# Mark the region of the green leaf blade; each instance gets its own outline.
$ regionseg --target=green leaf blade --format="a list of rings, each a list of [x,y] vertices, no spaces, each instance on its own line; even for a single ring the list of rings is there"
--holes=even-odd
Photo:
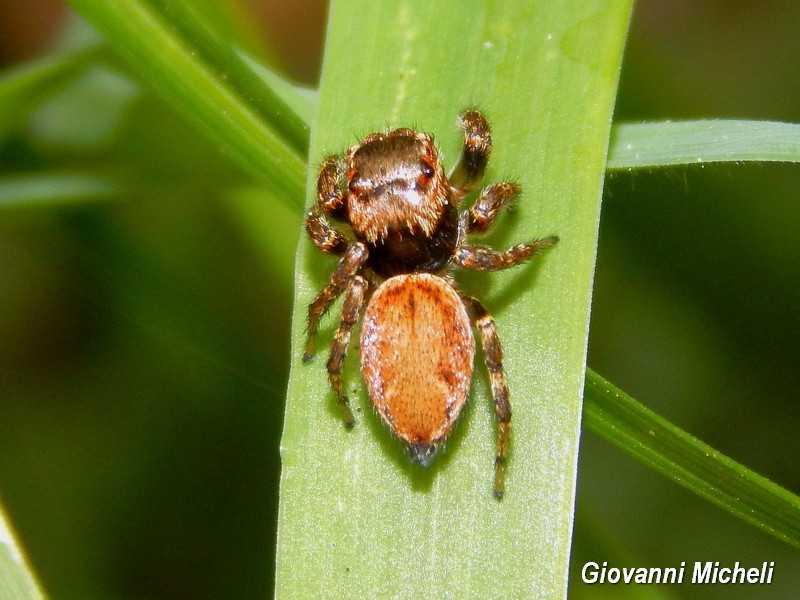
[[[0,600],[41,600],[45,598],[38,584],[37,579],[21,550],[3,509],[0,506]]]
[[[588,371],[585,399],[584,422],[586,426],[655,470],[741,519],[796,547],[800,547],[800,498],[717,451],[652,412],[592,371]]]
[[[748,161],[773,162],[800,162],[800,124],[759,121],[713,120],[618,124],[613,129],[609,151],[608,170],[658,167],[719,162]]]
[[[0,211],[16,209],[27,209],[35,206],[48,207],[101,201],[123,195],[120,186],[111,179],[88,173],[72,172],[39,172],[39,173],[14,176],[0,176]]]
[[[525,190],[514,215],[506,216],[490,242],[497,247],[558,233],[563,242],[530,265],[503,273],[463,278],[464,291],[476,294],[494,313],[503,344],[514,412],[513,437],[505,499],[500,503],[491,498],[495,424],[483,366],[478,358],[470,403],[443,452],[428,471],[413,466],[369,408],[357,366],[357,350],[353,349],[344,377],[358,423],[346,433],[332,400],[324,365],[339,305],[334,306],[318,340],[319,354],[311,365],[301,364],[306,306],[326,282],[335,265],[304,240],[298,254],[292,364],[282,449],[283,463],[279,525],[277,595],[282,598],[333,597],[565,597],[574,496],[575,474],[591,288],[600,200],[612,106],[630,6],[629,2],[509,2],[471,5],[470,10],[416,0],[411,2],[336,2],[332,8],[317,123],[312,135],[310,164],[317,165],[326,154],[340,152],[366,134],[387,128],[408,126],[434,133],[449,168],[458,156],[462,136],[455,127],[456,114],[470,105],[484,109],[493,127],[494,151],[485,184],[513,177]],[[310,172],[308,184],[313,191],[316,173]]]
[[[94,47],[54,57],[43,58],[5,72],[0,77],[0,136],[5,136],[10,128],[28,116],[29,112],[36,107],[42,98],[57,91],[83,72],[100,51]]]
[[[238,163],[287,202],[300,204],[305,176],[305,161],[297,150],[305,145],[302,121],[292,113],[282,100],[256,77],[242,74],[249,67],[231,50],[227,52],[195,18],[176,23],[170,10],[159,3],[153,5],[143,0],[122,0],[112,3],[101,0],[73,0],[72,4],[108,37],[110,44],[140,72],[176,110],[192,121]],[[293,123],[286,128],[275,124],[284,122]]]

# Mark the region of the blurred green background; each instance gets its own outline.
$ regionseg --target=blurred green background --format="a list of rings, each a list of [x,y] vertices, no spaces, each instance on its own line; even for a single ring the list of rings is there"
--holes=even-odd
[[[288,366],[293,257],[302,217],[269,196],[113,59],[0,115],[0,180],[8,194],[0,197],[0,496],[48,592],[56,598],[262,598],[271,594],[282,404]],[[607,177],[590,339],[590,366],[654,410],[728,455],[794,492],[800,492],[800,415],[797,343],[800,338],[800,169],[793,165],[726,165],[613,174]],[[577,598],[626,597],[683,598],[791,598],[800,587],[799,553],[729,516],[632,460],[589,433],[582,439],[571,596]],[[720,117],[800,121],[800,5],[788,0],[763,3],[723,0],[700,2],[643,0],[635,6],[615,119],[625,121]],[[321,0],[242,2],[229,4],[223,24],[239,45],[299,82],[314,85],[319,69],[325,6]],[[772,586],[639,588],[582,586],[576,573],[587,559],[622,566],[674,566],[696,560],[776,564]],[[7,73],[30,59],[84,44],[95,35],[58,2],[5,0],[0,10],[0,57]],[[71,185],[86,194],[86,182],[71,178],[76,171],[114,179],[89,202],[72,199]],[[15,202],[13,192],[34,187],[40,201]]]

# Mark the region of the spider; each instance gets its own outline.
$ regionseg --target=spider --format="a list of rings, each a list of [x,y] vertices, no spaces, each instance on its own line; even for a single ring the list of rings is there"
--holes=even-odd
[[[346,428],[353,427],[353,418],[341,375],[351,336],[365,306],[360,340],[361,368],[373,406],[396,437],[406,444],[411,460],[427,467],[450,431],[466,401],[472,377],[475,343],[471,327],[475,327],[481,340],[497,421],[493,493],[499,500],[504,494],[504,473],[510,433],[511,409],[500,341],[494,319],[481,302],[457,289],[451,271],[457,268],[492,272],[518,265],[559,241],[557,235],[522,243],[503,251],[467,242],[468,235],[485,233],[495,222],[498,213],[520,193],[519,186],[508,181],[487,186],[468,210],[458,211],[462,199],[480,184],[492,147],[490,127],[482,113],[473,108],[462,112],[457,122],[464,135],[462,155],[448,177],[431,135],[406,128],[368,135],[360,143],[323,161],[317,183],[317,204],[306,214],[305,227],[312,242],[323,252],[341,257],[328,283],[308,307],[308,326],[304,362],[313,359],[319,321],[339,295],[344,294],[340,323],[332,341],[326,370]],[[332,220],[350,225],[352,239],[333,227]]]

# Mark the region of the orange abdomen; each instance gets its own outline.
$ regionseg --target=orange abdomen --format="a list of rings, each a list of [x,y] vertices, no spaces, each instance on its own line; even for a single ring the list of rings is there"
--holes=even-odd
[[[414,448],[435,445],[445,439],[466,401],[472,377],[475,343],[466,309],[455,291],[443,278],[425,273],[394,276],[382,283],[372,297],[365,312],[360,343],[362,372],[374,407],[396,435],[411,447],[412,458],[426,465],[429,460],[415,457]]]

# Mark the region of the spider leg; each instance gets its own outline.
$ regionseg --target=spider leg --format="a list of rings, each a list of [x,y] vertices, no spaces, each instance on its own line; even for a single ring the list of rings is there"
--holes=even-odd
[[[466,223],[466,234],[476,233],[480,234],[484,233],[493,226],[496,218],[500,211],[509,204],[518,196],[520,189],[518,185],[512,182],[504,182],[488,186],[482,192],[472,207],[462,215]]]
[[[338,156],[329,156],[323,162],[317,182],[317,204],[306,214],[305,225],[308,236],[317,247],[324,252],[336,255],[343,255],[348,248],[349,240],[331,225],[327,216],[329,215],[337,219],[341,219],[346,211],[346,196],[344,190],[345,169],[342,157]]]
[[[483,114],[474,108],[465,111],[459,116],[458,124],[464,133],[464,142],[461,156],[458,162],[448,177],[455,202],[457,205],[460,200],[477,186],[484,174],[488,161],[492,145],[490,128]]]
[[[473,323],[481,339],[485,363],[488,373],[497,422],[497,430],[494,467],[494,496],[498,499],[503,498],[505,483],[505,469],[510,437],[511,421],[512,414],[509,399],[509,391],[505,371],[503,365],[503,353],[494,318],[482,304],[473,297],[462,294],[461,297],[470,310]]]
[[[349,245],[327,284],[308,307],[308,319],[307,336],[303,361],[308,362],[313,358],[316,352],[316,337],[320,319],[325,314],[332,304],[362,267],[368,256],[367,246],[360,242],[356,242]]]
[[[541,239],[516,245],[504,251],[497,251],[484,245],[473,245],[463,244],[456,249],[452,261],[454,266],[466,269],[484,271],[495,271],[505,269],[523,263],[542,251],[558,242],[559,238],[555,235]]]
[[[346,165],[344,159],[341,155],[333,155],[326,158],[322,163],[317,181],[317,204],[324,212],[338,218],[343,217],[346,206],[346,195],[344,190],[346,181]]]
[[[360,275],[355,275],[348,281],[341,313],[341,319],[332,344],[327,366],[330,381],[346,427],[351,428],[354,422],[348,399],[344,392],[341,374],[349,346],[352,332],[357,322],[366,297],[366,293],[369,285],[366,279]]]
[[[344,254],[349,246],[350,242],[344,235],[333,227],[319,206],[315,206],[306,214],[305,225],[306,231],[309,237],[316,247],[323,251],[323,252],[340,256]]]

